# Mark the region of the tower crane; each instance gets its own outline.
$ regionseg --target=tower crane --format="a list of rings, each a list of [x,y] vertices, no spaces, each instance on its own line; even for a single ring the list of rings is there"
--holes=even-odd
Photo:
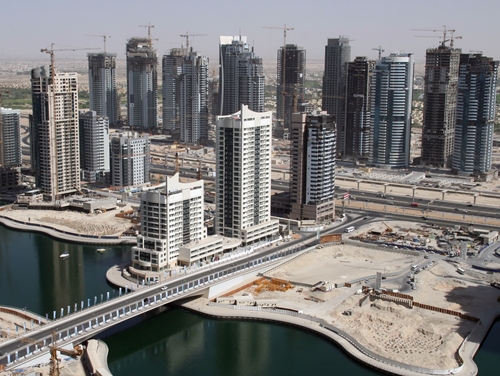
[[[104,54],[106,54],[106,40],[107,38],[111,38],[111,36],[103,35],[85,35],[88,36],[99,37],[103,38],[104,50]]]
[[[186,38],[186,49],[188,52],[189,54],[189,37],[200,36],[206,36],[209,34],[191,34],[188,32],[187,32],[184,34],[179,35],[184,38]]]
[[[419,31],[438,32],[442,32],[443,36],[441,42],[441,46],[445,48],[445,43],[449,41],[450,43],[450,48],[453,48],[454,40],[457,39],[462,39],[462,36],[458,36],[454,37],[455,29],[448,29],[444,24],[442,30],[436,29],[435,30],[431,29],[411,29],[414,31]],[[434,36],[418,36],[418,35],[414,37],[428,37],[432,38]],[[447,40],[447,34],[449,33],[451,34],[449,38]]]
[[[286,87],[285,79],[286,73],[286,38],[287,30],[295,30],[293,29],[295,28],[287,27],[285,23],[283,27],[265,26],[263,26],[263,28],[272,29],[279,29],[283,30],[283,34],[284,40],[283,47],[282,70],[282,78],[281,76],[283,90],[281,94],[282,94],[283,98],[283,102],[281,110],[282,114],[277,114],[282,119],[276,119],[279,121],[281,120],[284,124],[285,116],[285,99],[287,94]]]
[[[44,52],[50,54],[51,60],[51,77],[53,81],[55,74],[55,59],[54,52],[63,51],[67,51],[88,50],[95,50],[99,48],[70,48],[58,49],[54,49],[54,43],[51,43],[51,47],[49,48],[45,48],[41,49],[41,52]]]
[[[378,48],[372,48],[372,50],[374,50],[378,51],[378,60],[381,60],[381,56],[382,52],[386,51],[380,47],[382,46],[379,45]]]
[[[148,21],[148,25],[139,25],[139,27],[143,27],[148,29],[148,43],[150,48],[152,45],[152,40],[157,40],[159,39],[155,39],[151,38],[151,28],[152,28],[156,27],[149,22]]]

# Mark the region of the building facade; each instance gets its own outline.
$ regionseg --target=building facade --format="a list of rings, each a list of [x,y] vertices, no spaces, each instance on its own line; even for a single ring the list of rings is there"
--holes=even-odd
[[[128,125],[132,127],[136,130],[156,130],[158,126],[157,69],[157,55],[156,50],[152,48],[151,40],[146,38],[132,38],[128,40],[126,48],[127,74],[127,91]]]
[[[107,117],[110,125],[115,125],[121,120],[120,109],[120,103],[116,85],[116,54],[106,53],[88,53],[88,59],[89,69],[88,73],[89,77],[89,106],[91,111],[95,111],[97,115]]]
[[[244,244],[251,244],[257,241],[269,238],[278,233],[278,221],[270,218],[271,186],[272,112],[261,113],[253,111],[243,104],[240,111],[231,115],[218,117],[216,132],[216,214],[214,221],[216,233],[225,237],[241,239]]]
[[[329,115],[324,111],[320,113],[295,113],[292,117],[292,141],[291,156],[290,199],[291,207],[290,218],[296,220],[314,220],[318,222],[333,220],[335,215],[335,196],[336,140],[336,127],[333,115]]]
[[[376,62],[365,57],[356,57],[354,61],[347,64],[347,73],[345,99],[345,136],[341,147],[343,159],[351,159],[355,161],[362,160],[366,161],[370,154],[371,148],[371,140],[370,136],[371,130],[371,84]]]
[[[438,167],[451,167],[452,158],[454,147],[454,140],[456,116],[458,77],[461,50],[448,47],[443,44],[436,48],[428,49],[426,53],[424,101],[423,114],[422,145],[421,164]]]
[[[34,172],[36,185],[42,192],[46,200],[58,200],[67,195],[77,192],[80,188],[80,153],[78,115],[78,88],[77,73],[54,73],[49,67],[45,66],[31,70],[31,80],[33,113],[30,117],[30,133],[31,165]]]
[[[20,111],[2,107],[0,110],[0,168],[5,167],[18,167],[22,165],[21,133],[20,115]]]
[[[140,135],[134,132],[130,132],[120,134],[112,138],[110,144],[110,155],[111,185],[115,187],[121,187],[140,186],[149,183],[150,159],[150,141],[147,134]]]
[[[238,112],[243,104],[253,111],[260,112],[264,112],[264,75],[262,61],[259,57],[255,56],[253,49],[246,42],[246,36],[221,36],[219,48],[219,95],[220,115],[229,115]]]
[[[344,116],[345,98],[345,85],[347,64],[350,60],[351,49],[348,37],[341,37],[329,39],[325,48],[325,57],[322,96],[322,110],[330,114],[335,116],[335,121],[337,125],[337,143],[342,146],[346,143],[344,142],[345,132]],[[340,156],[344,155],[344,150],[338,148],[336,153]]]
[[[408,168],[410,163],[411,120],[414,59],[413,54],[401,53],[393,53],[377,62],[373,74],[371,89],[371,137],[372,146],[369,158],[369,164],[375,166],[386,168]]]
[[[297,107],[299,103],[303,103],[304,99],[305,80],[306,72],[306,50],[293,44],[288,44],[278,50],[277,61],[277,90],[276,94],[277,112],[276,118],[280,120],[282,126],[286,132],[290,132],[292,113],[297,111]]]
[[[168,133],[170,134],[179,133],[180,125],[180,80],[182,69],[182,64],[187,54],[187,49],[183,48],[173,48],[168,55],[164,55],[162,59],[162,121],[163,133]]]
[[[160,272],[176,265],[179,254],[179,248],[183,245],[206,238],[206,228],[204,224],[204,197],[203,180],[187,183],[180,183],[178,173],[171,177],[167,177],[165,191],[149,191],[141,194],[141,233],[137,238],[137,245],[132,248],[132,267],[138,270]]]
[[[456,122],[452,170],[461,175],[475,175],[486,174],[491,170],[493,138],[496,112],[496,88],[499,62],[477,53],[475,54],[461,54],[460,59],[458,86]]]
[[[96,111],[81,111],[79,115],[80,151],[80,157],[82,180],[86,181],[90,183],[101,182],[105,183],[109,182],[110,166],[110,154],[109,131],[108,117],[99,116]]]

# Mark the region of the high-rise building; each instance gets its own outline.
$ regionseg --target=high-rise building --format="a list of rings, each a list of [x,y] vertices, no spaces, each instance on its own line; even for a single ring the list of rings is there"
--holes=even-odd
[[[345,94],[346,65],[350,60],[351,48],[349,44],[349,38],[340,36],[342,37],[329,39],[325,48],[325,57],[323,83],[322,98],[322,109],[328,113],[335,116],[335,121],[337,125],[337,145],[344,146],[345,128],[344,120]],[[337,148],[337,155],[343,156],[344,150]]]
[[[278,232],[278,221],[270,219],[271,185],[271,174],[272,112],[261,113],[252,111],[246,105],[242,105],[241,110],[234,114],[218,117],[216,132],[216,215],[214,222],[216,234],[231,238],[240,238],[244,244],[251,244],[262,239],[270,238]]]
[[[188,53],[184,48],[171,49],[170,54],[163,56],[162,64],[163,78],[163,130],[167,133],[175,134],[179,133],[179,140],[184,143],[193,144],[206,144],[208,140],[208,58],[200,55],[192,50]]]
[[[413,54],[401,53],[393,53],[377,62],[373,74],[371,89],[371,137],[372,147],[370,153],[369,164],[386,168],[408,168],[410,161],[410,150],[412,99],[414,60]]]
[[[132,268],[137,270],[133,273],[140,276],[142,271],[142,279],[146,279],[144,271],[157,273],[171,268],[177,264],[180,247],[196,242],[202,242],[207,236],[204,224],[204,195],[203,180],[186,183],[179,182],[179,174],[167,178],[165,191],[149,191],[141,194],[141,233],[137,238],[137,245],[132,248]],[[206,256],[210,257],[216,251],[222,251],[222,237],[215,237],[204,241]],[[146,273],[153,278],[159,275]]]
[[[304,94],[306,70],[306,52],[303,48],[293,44],[288,44],[278,50],[277,61],[277,91],[276,95],[277,109],[277,113],[276,117],[282,122],[282,126],[286,132],[290,132],[292,113],[297,111],[297,106],[304,101]]]
[[[246,36],[220,36],[219,61],[220,66],[219,77],[219,89],[220,115],[229,115],[238,112],[243,104],[253,111],[260,112],[264,112],[264,77],[262,59],[255,56],[253,49],[246,42]]]
[[[439,167],[451,167],[455,129],[458,77],[459,63],[461,50],[448,47],[443,43],[437,48],[428,49],[426,53],[425,78],[422,138],[422,145],[421,164]]]
[[[308,114],[302,113],[296,113],[292,115],[292,132],[290,194],[291,211],[290,218],[296,220],[314,220],[320,222],[333,219],[335,215],[335,200],[334,193],[335,187],[336,147],[335,143],[336,137],[336,127],[333,115],[329,115],[325,112]]]
[[[46,66],[31,70],[31,81],[33,113],[30,117],[30,131],[31,165],[35,175],[36,186],[42,191],[46,200],[57,200],[64,196],[77,192],[80,188],[80,167],[78,111],[78,88],[77,73],[56,73]]]
[[[454,147],[452,170],[462,175],[476,175],[488,173],[491,169],[493,139],[496,109],[496,99],[497,79],[499,62],[478,53],[474,54],[461,54],[460,61],[458,84],[457,107]]]
[[[128,116],[128,125],[137,130],[141,129],[146,130],[154,130],[158,128],[157,99],[157,54],[151,43],[151,39],[145,38],[129,38],[126,48],[127,62],[127,94]]]
[[[354,61],[347,64],[347,72],[345,100],[345,136],[343,139],[344,144],[340,146],[343,159],[351,159],[355,160],[366,159],[369,157],[371,146],[370,131],[371,133],[371,93],[370,89],[372,80],[373,72],[376,62],[365,57],[356,57]]]
[[[140,135],[134,132],[129,132],[120,134],[111,138],[110,149],[110,157],[111,185],[117,187],[138,186],[143,185],[149,182],[150,160],[150,142],[147,134]]]
[[[181,78],[182,64],[187,53],[187,49],[183,48],[173,48],[168,55],[164,55],[162,59],[162,105],[163,123],[162,125],[164,133],[178,133],[180,126],[180,112],[179,108],[180,104],[180,87],[179,83]]]
[[[98,115],[96,111],[81,111],[79,115],[80,151],[80,160],[83,180],[91,183],[100,182],[107,182],[110,171],[110,155],[109,132],[109,127],[108,118],[103,116]]]
[[[21,133],[20,116],[20,111],[2,107],[0,110],[0,167],[18,167],[22,165]]]
[[[108,53],[88,53],[89,72],[89,106],[91,111],[95,111],[97,115],[107,117],[110,125],[116,125],[120,119],[120,107],[118,92],[117,94],[115,71],[116,73],[116,54]]]
[[[206,144],[208,140],[208,58],[191,51],[184,59],[182,66],[180,81],[180,138],[181,142],[191,144]]]

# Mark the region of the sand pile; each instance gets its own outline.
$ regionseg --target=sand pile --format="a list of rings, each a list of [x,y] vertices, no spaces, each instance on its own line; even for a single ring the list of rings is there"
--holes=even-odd
[[[446,292],[450,292],[456,288],[459,287],[464,287],[466,286],[465,282],[455,279],[440,279],[432,288],[437,291]]]
[[[449,325],[442,326],[437,322],[430,322],[428,317],[426,318],[418,308],[409,309],[391,302],[377,301],[366,305],[362,308],[352,308],[352,316],[340,315],[336,312],[331,315],[334,320],[332,324],[341,326],[347,332],[369,349],[385,357],[401,362],[412,365],[438,369],[447,369],[459,366],[454,357],[456,351],[462,343],[464,337],[454,331],[450,331]],[[454,318],[450,317],[444,320],[453,322]],[[465,323],[471,329],[473,324]],[[463,325],[464,321],[459,322]]]

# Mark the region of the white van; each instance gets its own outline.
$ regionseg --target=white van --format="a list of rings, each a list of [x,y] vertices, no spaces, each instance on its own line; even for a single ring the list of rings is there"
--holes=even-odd
[[[460,268],[457,268],[456,272],[457,270],[457,274],[458,273],[462,275],[466,274],[465,273],[465,270],[459,267]]]
[[[346,228],[345,232],[348,233],[352,232],[356,229],[355,228],[354,226],[349,226],[351,227]]]

